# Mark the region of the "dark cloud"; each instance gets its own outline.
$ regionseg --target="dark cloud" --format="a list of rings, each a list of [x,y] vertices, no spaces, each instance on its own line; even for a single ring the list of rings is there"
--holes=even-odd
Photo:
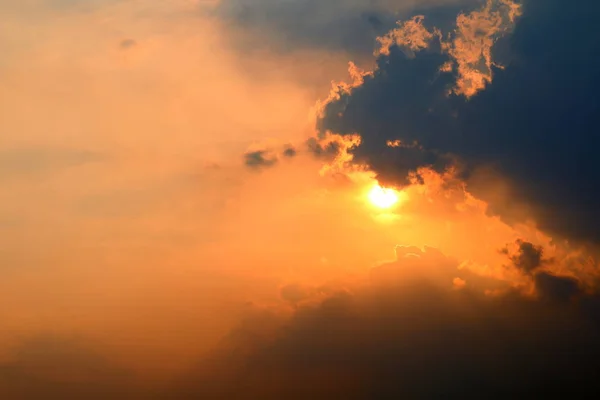
[[[449,12],[445,15],[455,16],[459,8],[474,4],[478,0],[434,0],[417,2],[413,0],[331,0],[327,1],[313,0],[257,0],[253,1],[237,0],[225,0],[220,2],[215,12],[218,17],[233,26],[233,30],[241,29],[242,35],[235,35],[235,40],[244,47],[253,48],[264,46],[276,51],[287,51],[302,48],[344,51],[357,55],[367,55],[372,53],[377,38],[395,25],[396,19],[407,17],[413,13],[428,9],[434,6],[445,5]]]
[[[562,302],[566,302],[574,298],[577,295],[582,293],[578,282],[575,278],[557,276],[544,272],[540,272],[535,275],[534,279],[536,288],[542,299]]]
[[[276,313],[261,312],[248,319],[230,334],[218,349],[173,390],[182,397],[227,399],[328,398],[360,399],[484,397],[489,398],[544,397],[552,394],[577,397],[594,387],[600,373],[595,366],[600,355],[599,337],[600,327],[594,301],[580,302],[568,300],[575,293],[566,278],[537,274],[536,283],[544,299],[548,295],[563,302],[546,302],[523,296],[512,290],[493,297],[482,294],[487,282],[472,283],[467,276],[466,286],[453,287],[451,277],[458,273],[458,266],[435,249],[399,248],[397,261],[376,268],[372,285],[368,288],[332,291],[324,299],[299,306],[289,320]],[[300,286],[286,286],[287,296],[297,303],[309,293]]]
[[[291,145],[287,145],[280,149],[267,148],[259,150],[250,151],[244,154],[244,161],[246,166],[250,168],[258,168],[275,166],[281,158],[291,159],[297,156],[299,151],[297,148]]]
[[[244,154],[244,158],[246,166],[253,168],[267,167],[272,166],[277,163],[277,158],[271,155],[268,151],[264,150],[257,150],[259,151],[254,151]]]
[[[515,254],[510,254],[508,247],[501,251],[508,256],[512,264],[512,266],[532,277],[535,289],[540,299],[547,301],[558,302],[568,302],[583,294],[583,290],[577,278],[565,276],[557,276],[541,268],[554,264],[554,260],[544,258],[544,250],[542,246],[537,246],[532,243],[521,240],[516,240],[517,250]]]
[[[532,244],[532,243],[521,240],[517,240],[516,243],[518,247],[517,253],[513,255],[510,255],[510,259],[515,267],[530,275],[535,270],[542,266],[547,260],[543,260],[543,247]],[[508,249],[503,249],[502,252],[508,255]]]
[[[310,153],[319,158],[329,159],[333,159],[341,153],[343,147],[341,142],[336,140],[326,141],[321,141],[315,138],[309,138],[306,142],[307,149]]]
[[[461,177],[468,182],[470,191],[491,203],[490,209],[509,220],[513,217],[510,204],[495,199],[475,177],[478,171],[487,169],[507,181],[510,187],[510,203],[527,205],[542,229],[576,240],[600,241],[600,210],[597,206],[598,193],[596,182],[600,182],[600,171],[595,156],[600,140],[596,133],[600,122],[600,55],[595,49],[600,41],[600,31],[595,27],[600,14],[600,5],[595,0],[584,0],[574,4],[565,0],[524,0],[523,15],[518,20],[513,33],[502,38],[490,36],[491,53],[505,65],[488,64],[494,81],[486,84],[486,65],[456,61],[469,46],[454,46],[454,53],[440,50],[439,40],[434,36],[431,46],[412,57],[393,45],[389,55],[380,55],[374,76],[366,76],[363,84],[328,104],[319,126],[322,132],[327,130],[342,134],[359,133],[363,142],[354,152],[356,161],[369,164],[386,183],[403,184],[409,171],[425,165],[441,172],[450,165],[458,165]],[[473,71],[486,88],[469,97],[449,93]],[[474,16],[470,26],[484,26],[492,14]],[[410,143],[417,142],[419,147],[388,147],[387,143],[394,140]],[[471,33],[482,35],[479,27]]]
[[[289,146],[283,151],[283,155],[286,157],[290,157],[288,158],[295,157],[297,154],[297,150],[293,147]]]

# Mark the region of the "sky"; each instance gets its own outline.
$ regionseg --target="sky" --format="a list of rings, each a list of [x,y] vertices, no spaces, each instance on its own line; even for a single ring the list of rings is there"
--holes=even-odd
[[[0,0],[0,271],[0,397],[8,399],[72,398],[159,399],[357,399],[478,397],[489,398],[542,397],[553,394],[576,397],[597,383],[600,352],[599,188],[600,170],[596,162],[600,105],[599,3],[590,0],[31,0]]]

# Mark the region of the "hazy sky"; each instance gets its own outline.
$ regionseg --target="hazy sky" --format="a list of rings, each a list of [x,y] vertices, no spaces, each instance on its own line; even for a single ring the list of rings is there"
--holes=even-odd
[[[598,142],[600,71],[598,52],[600,6],[593,0],[375,0],[0,0],[0,365],[0,397],[9,399],[68,398],[219,398],[228,399],[431,398],[464,395],[483,397],[539,396],[564,389],[571,396],[597,378],[600,333],[597,256],[600,233],[597,200],[600,171],[594,157]]]

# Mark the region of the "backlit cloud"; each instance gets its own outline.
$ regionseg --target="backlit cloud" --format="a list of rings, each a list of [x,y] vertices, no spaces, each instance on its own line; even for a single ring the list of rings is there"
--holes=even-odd
[[[442,35],[441,49],[430,45],[409,58],[399,47],[390,47],[390,53],[379,56],[374,74],[365,78],[363,84],[352,88],[324,106],[324,113],[318,125],[320,130],[343,134],[359,134],[362,143],[353,152],[356,162],[369,165],[382,181],[403,185],[410,172],[427,165],[440,172],[451,166],[457,167],[472,193],[490,202],[490,210],[513,222],[523,207],[527,207],[530,218],[552,233],[579,240],[596,242],[600,238],[596,223],[598,210],[593,200],[596,195],[590,183],[598,180],[598,168],[593,164],[590,149],[595,147],[594,128],[597,124],[596,75],[598,61],[589,54],[598,33],[592,28],[591,17],[599,12],[594,2],[585,2],[569,8],[558,0],[543,3],[535,0],[523,1],[522,10],[510,2],[490,1],[477,11],[460,15],[449,43]],[[484,170],[488,180],[495,177],[506,182],[513,207],[493,194],[482,176]],[[385,146],[397,140],[420,145],[411,149]],[[576,30],[568,27],[572,20],[582,21]],[[493,59],[496,52],[502,57],[499,67]],[[556,43],[555,37],[565,38]]]

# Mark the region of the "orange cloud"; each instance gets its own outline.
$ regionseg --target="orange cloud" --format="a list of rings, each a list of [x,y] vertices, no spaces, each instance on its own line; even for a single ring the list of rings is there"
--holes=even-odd
[[[399,27],[390,31],[386,35],[376,38],[380,46],[375,52],[375,56],[382,55],[389,55],[391,46],[399,46],[408,50],[413,51],[421,50],[428,47],[430,42],[439,32],[435,31],[430,33],[423,24],[424,16],[420,15],[404,22],[398,22]]]
[[[491,48],[499,38],[509,32],[514,26],[516,18],[521,15],[521,7],[511,0],[488,0],[482,9],[466,14],[460,14],[457,18],[456,23],[457,27],[453,38],[443,44],[445,50],[455,60],[458,76],[454,92],[469,97],[481,90],[492,81],[492,66],[500,67],[492,58]]]
[[[452,62],[447,63],[441,68],[445,71],[450,71],[456,67],[458,78],[453,92],[469,97],[481,90],[492,81],[492,67],[502,67],[493,60],[491,50],[493,45],[498,39],[511,31],[517,19],[521,14],[521,6],[511,0],[487,0],[482,8],[466,14],[459,14],[456,20],[456,30],[444,38],[442,32],[435,28],[430,31],[423,24],[425,17],[420,15],[404,22],[398,21],[399,27],[378,38],[379,48],[375,51],[375,55],[390,55],[390,46],[398,46],[412,53],[429,47],[432,40],[437,38],[440,42],[443,50],[452,58]]]

